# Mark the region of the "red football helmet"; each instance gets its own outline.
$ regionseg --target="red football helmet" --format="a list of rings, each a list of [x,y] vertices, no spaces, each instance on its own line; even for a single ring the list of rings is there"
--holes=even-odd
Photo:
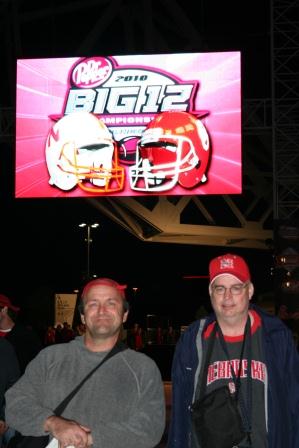
[[[207,181],[206,173],[210,156],[210,146],[208,133],[203,123],[193,115],[187,112],[179,111],[168,111],[157,115],[150,123],[141,136],[136,153],[136,163],[129,169],[131,189],[135,190],[152,192],[166,191],[173,188],[177,183],[185,188],[193,188],[199,184]]]

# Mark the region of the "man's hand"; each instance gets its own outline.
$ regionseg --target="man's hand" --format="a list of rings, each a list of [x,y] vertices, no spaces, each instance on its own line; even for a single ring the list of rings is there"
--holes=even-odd
[[[69,446],[73,446],[76,448],[86,448],[90,447],[93,443],[91,432],[90,428],[85,427],[74,421],[70,420],[61,417],[53,416],[49,416],[45,422],[44,427],[45,431],[51,433],[59,442],[60,448],[64,448]]]

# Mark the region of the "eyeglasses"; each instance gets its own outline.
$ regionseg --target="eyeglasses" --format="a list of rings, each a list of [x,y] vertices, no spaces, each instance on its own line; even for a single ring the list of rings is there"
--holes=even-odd
[[[216,295],[220,296],[224,296],[227,290],[234,296],[237,296],[241,294],[246,286],[248,286],[248,283],[245,283],[241,284],[236,284],[229,287],[226,287],[222,285],[217,285],[213,287],[213,291]]]

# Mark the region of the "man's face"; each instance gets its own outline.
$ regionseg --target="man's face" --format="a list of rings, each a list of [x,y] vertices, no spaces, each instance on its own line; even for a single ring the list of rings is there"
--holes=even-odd
[[[224,274],[215,279],[209,289],[212,306],[217,317],[216,319],[229,320],[241,318],[247,315],[249,304],[254,291],[252,283],[249,282],[243,283],[234,276],[228,274]]]
[[[122,323],[126,321],[128,312],[124,312],[124,302],[118,290],[111,286],[105,285],[95,285],[89,289],[84,300],[84,315],[82,315],[82,321],[86,326],[86,334],[95,339],[99,338],[104,339],[117,335],[121,329]]]

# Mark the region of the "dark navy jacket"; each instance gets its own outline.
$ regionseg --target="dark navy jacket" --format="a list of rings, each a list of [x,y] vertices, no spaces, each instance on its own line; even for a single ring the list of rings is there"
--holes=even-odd
[[[292,333],[280,319],[265,312],[252,304],[251,308],[255,309],[262,318],[262,336],[265,359],[267,369],[268,381],[266,418],[268,422],[268,448],[299,448],[299,355],[294,343]],[[191,448],[191,419],[190,408],[193,398],[195,383],[201,363],[200,350],[198,355],[198,346],[201,340],[200,321],[196,321],[184,332],[177,343],[172,366],[172,409],[167,448]],[[204,324],[204,328],[215,319],[215,315],[209,315]]]

